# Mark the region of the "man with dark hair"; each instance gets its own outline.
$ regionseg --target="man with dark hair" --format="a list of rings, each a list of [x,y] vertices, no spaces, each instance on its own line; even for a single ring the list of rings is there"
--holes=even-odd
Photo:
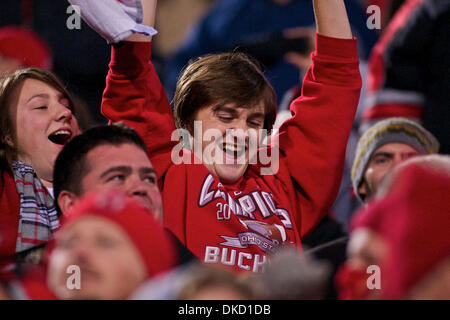
[[[162,221],[162,201],[157,182],[157,176],[152,164],[149,160],[143,140],[135,130],[122,124],[113,124],[94,127],[75,137],[65,146],[55,161],[54,178],[54,196],[59,214],[63,214],[77,202],[85,194],[98,189],[117,189],[123,191],[129,197],[134,198],[148,208],[158,220]],[[168,232],[175,242],[181,263],[188,262],[195,258],[193,254],[183,246],[175,236],[168,229]]]
[[[160,219],[162,215],[161,197],[157,184],[156,173],[146,153],[146,148],[144,142],[134,129],[121,125],[105,126],[107,125],[92,128],[71,140],[63,149],[55,162],[54,179],[54,195],[58,205],[59,212],[63,213],[76,202],[79,197],[92,190],[103,188],[115,188],[122,189],[129,196],[135,198],[151,210]]]

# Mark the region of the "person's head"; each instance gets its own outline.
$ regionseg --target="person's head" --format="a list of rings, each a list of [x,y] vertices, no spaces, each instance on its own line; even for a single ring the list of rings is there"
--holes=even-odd
[[[43,69],[33,68],[28,68],[19,70],[0,79],[0,124],[1,128],[0,135],[0,159],[2,171],[11,171],[11,165],[14,160],[22,161],[32,166],[45,185],[51,184],[55,159],[63,147],[71,138],[79,133],[79,127],[73,111],[73,103],[68,92],[56,77],[50,72]]]
[[[380,185],[374,198],[377,199],[381,199],[388,195],[391,192],[395,190],[395,188],[399,186],[398,179],[399,181],[399,175],[402,175],[405,170],[409,170],[413,167],[417,167],[427,171],[427,172],[441,175],[444,177],[450,177],[450,157],[445,155],[437,154],[431,154],[429,155],[423,155],[412,158],[405,161],[400,164],[394,168],[389,176],[384,179]]]
[[[339,271],[337,279],[341,298],[411,298],[450,295],[449,288],[439,284],[438,278],[444,279],[450,276],[444,269],[449,265],[450,244],[447,240],[449,203],[445,200],[450,190],[450,157],[433,154],[432,155],[420,156],[407,160],[396,167],[380,186],[373,203],[356,214],[352,221],[346,263]],[[376,265],[381,269],[381,290],[368,290],[367,281],[370,275],[366,268]]]
[[[384,182],[382,188],[387,188],[383,196],[377,196],[373,204],[359,214],[356,226],[365,227],[376,233],[384,244],[384,254],[379,257],[376,262],[380,267],[381,273],[381,297],[385,299],[426,298],[450,298],[450,286],[443,286],[441,282],[450,277],[448,270],[450,255],[450,243],[448,235],[450,210],[448,198],[450,191],[450,157],[439,155],[428,155],[414,158],[404,162],[394,170],[388,180]]]
[[[386,176],[395,166],[409,158],[418,155],[437,153],[439,148],[439,143],[431,133],[415,122],[402,118],[388,118],[388,119],[380,121],[366,131],[360,139],[358,144],[351,174],[353,186],[355,192],[360,200],[366,202],[374,196],[380,184]]]
[[[48,254],[47,284],[50,290],[60,299],[126,299],[140,285],[147,279],[169,270],[175,266],[177,262],[173,244],[171,239],[149,210],[134,200],[115,190],[95,191],[85,196],[67,212],[63,219],[61,228],[56,232]],[[67,282],[76,285],[78,280],[79,287],[68,287]]]
[[[271,254],[263,273],[256,275],[251,281],[252,286],[257,295],[257,299],[284,300],[319,300],[325,298],[327,291],[327,282],[329,279],[332,271],[331,266],[326,262],[317,260],[314,256],[314,253],[306,251],[303,253],[296,248],[286,246],[278,249]]]
[[[340,265],[334,279],[338,294],[339,299],[344,300],[359,300],[374,299],[378,298],[380,294],[380,290],[370,290],[367,284],[368,280],[371,275],[368,271],[370,267],[379,266],[387,256],[388,248],[385,238],[380,235],[379,230],[382,220],[379,215],[370,215],[364,214],[364,209],[355,214],[351,221],[349,238],[347,246],[346,261]]]
[[[216,267],[208,266],[196,263],[189,267],[184,276],[188,279],[184,285],[181,288],[177,298],[181,300],[250,300],[254,298],[252,290],[248,284],[240,276]]]
[[[249,154],[249,135],[253,134],[259,142],[261,137],[257,135],[260,129],[271,129],[276,117],[277,106],[275,93],[272,87],[258,66],[247,55],[240,53],[226,53],[204,56],[190,63],[184,71],[177,84],[174,100],[175,119],[177,127],[188,130],[195,140],[201,140],[202,148],[203,162],[211,172],[224,182],[235,182],[243,175],[253,154]],[[213,128],[220,136],[209,139],[205,133]],[[201,121],[201,130],[194,132],[194,121]],[[212,146],[213,152],[207,152]]]
[[[347,259],[344,263],[340,265],[334,279],[338,294],[340,300],[361,300],[378,298],[380,294],[379,290],[370,290],[367,284],[371,275],[370,268],[381,265],[387,254],[387,245],[385,239],[376,231],[364,224],[351,231],[347,247]]]
[[[134,129],[121,125],[102,125],[90,129],[70,141],[62,151],[55,162],[54,179],[54,195],[60,210],[63,214],[69,208],[83,195],[91,190],[110,188],[119,188],[129,196],[135,198],[151,210],[156,216],[161,217],[162,213],[162,204],[161,197],[157,182],[157,175],[148,157],[145,144],[141,138]]]

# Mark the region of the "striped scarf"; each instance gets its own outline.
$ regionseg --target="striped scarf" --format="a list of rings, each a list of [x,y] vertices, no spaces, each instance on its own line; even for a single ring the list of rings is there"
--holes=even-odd
[[[14,178],[20,198],[20,216],[18,234],[16,245],[16,252],[20,252],[48,241],[53,230],[59,227],[59,220],[53,199],[36,174],[32,167],[20,161],[13,161],[12,165],[14,173]]]

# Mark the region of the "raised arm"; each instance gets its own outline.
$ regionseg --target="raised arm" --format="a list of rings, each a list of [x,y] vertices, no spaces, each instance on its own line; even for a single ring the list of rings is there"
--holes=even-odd
[[[160,81],[150,60],[151,52],[151,37],[140,34],[133,34],[124,41],[112,47],[110,68],[106,81],[106,87],[103,95],[102,106],[102,113],[112,122],[122,122],[138,131],[146,143],[149,156],[158,175],[158,180],[164,174],[170,164],[170,152],[175,142],[170,141],[171,135],[175,128],[172,112],[168,101]],[[144,11],[143,24],[150,26],[154,24],[157,0],[142,0]]]
[[[349,21],[345,6],[344,0],[313,0],[314,12],[316,21],[317,31],[320,34],[325,36],[343,39],[351,39],[353,38]]]
[[[361,78],[359,73],[356,41],[352,36],[343,0],[314,0],[315,13],[319,30],[316,36],[316,50],[312,55],[313,64],[309,69],[303,82],[302,95],[292,103],[290,109],[293,116],[281,126],[279,138],[280,156],[289,173],[289,178],[293,180],[296,191],[299,216],[295,218],[302,236],[306,235],[328,212],[337,194],[341,180],[344,164],[346,146],[359,99],[361,84]]]

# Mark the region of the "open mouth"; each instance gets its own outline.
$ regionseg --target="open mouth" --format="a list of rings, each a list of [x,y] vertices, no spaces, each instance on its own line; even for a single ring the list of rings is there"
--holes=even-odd
[[[225,164],[242,164],[246,162],[245,157],[247,149],[245,145],[226,144],[222,144],[222,151],[225,157],[224,162],[225,160]]]
[[[72,136],[72,134],[70,130],[65,129],[61,129],[57,131],[48,136],[48,139],[54,143],[59,145],[63,145],[67,144],[70,140]]]
[[[233,157],[238,158],[242,156],[245,152],[246,150],[245,146],[239,146],[235,145],[225,144],[222,149],[225,153]]]

